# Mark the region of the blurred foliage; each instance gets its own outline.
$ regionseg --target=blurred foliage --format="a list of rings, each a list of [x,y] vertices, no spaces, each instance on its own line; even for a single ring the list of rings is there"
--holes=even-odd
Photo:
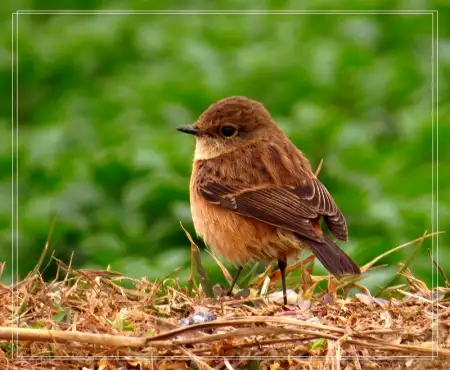
[[[432,149],[432,34],[431,15],[373,14],[329,15],[220,14],[196,15],[99,14],[71,15],[19,15],[18,53],[19,195],[19,272],[22,277],[36,264],[57,211],[57,224],[51,243],[57,257],[67,262],[74,251],[73,266],[103,268],[108,265],[131,276],[163,277],[178,266],[189,266],[189,245],[179,225],[180,221],[193,233],[188,200],[188,188],[194,140],[173,130],[177,125],[195,122],[196,117],[215,100],[231,95],[245,95],[262,101],[295,144],[308,156],[314,168],[324,159],[320,175],[349,221],[350,241],[343,247],[360,265],[395,246],[421,236],[425,230],[432,231]],[[9,13],[13,4],[2,3],[2,43],[0,73],[2,101],[0,116],[0,186],[1,260],[10,261],[11,235],[11,25]],[[439,182],[439,225],[442,230],[450,225],[449,158],[446,142],[450,136],[450,126],[440,123]],[[447,94],[450,68],[450,30],[440,26],[439,52],[440,66],[440,117],[448,116],[450,106]],[[136,0],[106,3],[69,0],[64,7],[86,9],[98,5],[98,9],[182,8],[184,3],[142,2]],[[365,5],[369,10],[398,7],[440,9],[439,24],[450,24],[449,8],[445,1],[370,1]],[[406,249],[383,260],[392,267],[373,273],[368,285],[380,285],[392,275],[397,262],[405,260],[412,249]],[[431,283],[431,263],[426,250],[431,247],[431,240],[426,241],[412,269],[419,277]],[[440,264],[445,270],[450,268],[449,236],[440,237]],[[258,8],[294,9],[300,7],[294,2],[259,2]],[[247,3],[215,1],[216,9],[253,7]],[[44,9],[40,1],[19,1],[13,6],[23,9]],[[316,1],[310,9],[336,9],[334,1]],[[361,1],[339,1],[339,8],[361,9]],[[208,1],[193,1],[192,9],[211,9]],[[60,2],[45,2],[46,9],[58,8]]]

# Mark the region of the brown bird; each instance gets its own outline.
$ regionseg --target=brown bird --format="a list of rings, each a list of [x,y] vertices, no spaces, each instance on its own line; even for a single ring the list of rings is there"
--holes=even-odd
[[[287,304],[285,273],[288,257],[294,257],[303,249],[310,249],[328,271],[335,275],[360,274],[359,266],[327,236],[322,232],[321,221],[325,222],[329,231],[338,239],[345,241],[348,235],[346,220],[325,187],[314,174],[307,159],[284,134],[274,122],[265,107],[257,101],[244,97],[228,97],[213,104],[202,114],[194,125],[178,127],[179,131],[194,135],[196,139],[195,153],[190,186],[190,205],[195,229],[197,233],[213,251],[236,265],[238,270],[229,290],[231,292],[244,265],[250,262],[277,260],[282,278],[284,303]]]

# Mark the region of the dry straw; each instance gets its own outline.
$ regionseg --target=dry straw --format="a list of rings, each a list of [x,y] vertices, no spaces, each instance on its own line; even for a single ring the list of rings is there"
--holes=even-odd
[[[52,282],[43,281],[40,272],[44,257],[29,275],[14,286],[0,285],[0,369],[177,369],[193,367],[201,369],[316,369],[412,368],[450,368],[447,359],[450,355],[450,304],[446,298],[450,291],[444,272],[440,270],[446,286],[431,289],[412,275],[407,263],[400,266],[399,272],[405,283],[398,287],[388,286],[382,288],[385,299],[374,297],[356,279],[312,276],[310,272],[311,259],[295,265],[290,270],[301,268],[303,273],[293,290],[304,294],[295,294],[293,303],[283,307],[270,293],[279,276],[268,269],[262,274],[250,277],[250,288],[239,294],[240,298],[216,297],[223,291],[212,285],[202,265],[199,249],[191,239],[192,260],[191,275],[187,287],[180,287],[177,278],[168,277],[155,282],[132,279],[113,271],[77,270],[52,257],[58,265],[58,274]],[[179,320],[195,312],[206,312],[216,320],[181,327]],[[421,245],[422,241],[433,235],[425,233],[421,238],[393,249],[362,267],[364,273],[374,268],[374,264],[386,255],[409,245]],[[217,262],[227,281],[232,278],[225,266]],[[326,287],[321,291],[317,288],[321,281],[326,281]],[[393,359],[406,356],[401,363]],[[350,289],[357,294],[351,297],[348,293]]]

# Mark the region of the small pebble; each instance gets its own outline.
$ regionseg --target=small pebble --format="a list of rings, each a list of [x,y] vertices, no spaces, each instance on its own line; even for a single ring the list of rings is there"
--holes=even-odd
[[[280,304],[284,304],[283,293],[282,291],[278,291],[271,294],[269,294],[268,299],[269,302],[275,302]],[[299,297],[297,293],[293,290],[288,289],[286,293],[287,299],[287,303],[292,305],[297,304]]]
[[[183,326],[188,325],[193,325],[202,323],[204,322],[213,321],[217,318],[211,312],[205,311],[199,311],[186,318],[181,318],[183,319],[179,320],[179,324]]]
[[[298,305],[299,309],[303,311],[307,311],[311,309],[312,305],[311,301],[309,300],[299,300]]]
[[[373,307],[374,305],[374,300],[372,296],[362,293],[356,293],[355,296],[358,300],[364,304],[369,307]]]

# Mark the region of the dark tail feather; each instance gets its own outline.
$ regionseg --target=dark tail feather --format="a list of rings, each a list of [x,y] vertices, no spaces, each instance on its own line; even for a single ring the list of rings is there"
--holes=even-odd
[[[361,274],[359,266],[343,251],[330,239],[324,235],[324,242],[320,243],[306,238],[298,237],[309,246],[314,254],[320,261],[325,268],[331,273],[338,276],[348,274]]]

